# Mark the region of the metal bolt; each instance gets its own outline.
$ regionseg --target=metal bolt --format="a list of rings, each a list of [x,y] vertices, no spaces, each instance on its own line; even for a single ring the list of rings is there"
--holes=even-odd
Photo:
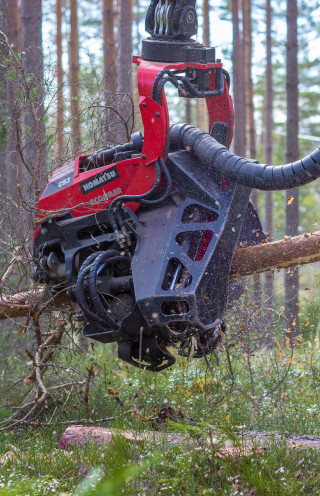
[[[146,107],[147,103],[146,105],[146,102],[143,102],[142,105],[142,107]]]
[[[160,117],[160,113],[158,112],[156,112],[155,115],[156,117]]]
[[[193,11],[189,11],[187,14],[187,22],[191,23],[192,22],[193,22],[195,18],[194,15]]]
[[[144,155],[143,153],[141,156],[142,159],[145,159],[146,157],[145,153]]]

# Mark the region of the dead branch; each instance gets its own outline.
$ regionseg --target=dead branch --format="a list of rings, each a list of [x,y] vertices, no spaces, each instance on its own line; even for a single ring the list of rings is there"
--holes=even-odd
[[[294,237],[287,237],[280,241],[276,241],[248,247],[238,247],[235,254],[232,265],[230,274],[230,278],[234,279],[241,276],[247,276],[257,273],[287,268],[291,266],[308,264],[320,261],[320,230],[315,232],[307,233]],[[37,313],[42,306],[47,306],[50,299],[51,307],[69,308],[73,305],[64,292],[60,293],[54,297],[50,294],[50,298],[44,288],[39,288],[19,293],[9,296],[0,296],[0,320],[19,317]]]
[[[57,331],[52,333],[44,343],[39,347],[35,356],[35,360],[36,366],[29,374],[25,379],[23,383],[27,384],[36,380],[36,378],[38,383],[41,387],[41,382],[39,382],[39,376],[41,380],[40,368],[50,361],[53,355],[57,345],[61,342],[61,340],[65,327],[66,322],[60,322]],[[44,354],[40,361],[40,354],[38,357],[37,354],[41,351],[48,348],[49,346],[49,350]]]

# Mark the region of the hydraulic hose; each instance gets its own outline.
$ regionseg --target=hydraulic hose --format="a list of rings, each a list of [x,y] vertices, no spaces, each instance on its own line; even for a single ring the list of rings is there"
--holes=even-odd
[[[111,163],[117,153],[121,153],[129,151],[134,151],[141,152],[143,145],[143,140],[140,133],[138,132],[131,135],[131,141],[128,143],[122,145],[118,145],[110,149],[100,151],[94,154],[83,159],[81,164],[82,168],[86,169],[92,166],[96,166],[97,160],[102,160],[106,166],[109,163]]]
[[[204,131],[187,124],[178,124],[172,126],[170,130],[170,147],[171,151],[184,149],[192,153],[205,165],[221,173],[228,180],[252,188],[263,190],[280,190],[289,189],[309,183],[320,177],[320,148],[315,149],[311,154],[293,163],[275,166],[267,164],[260,164],[251,159],[241,157],[232,153],[225,147]]]
[[[104,256],[108,253],[109,256],[119,254],[115,251],[108,251],[108,252],[97,252],[90,255],[82,264],[80,269],[75,287],[75,291],[78,304],[86,316],[89,322],[94,322],[96,329],[102,332],[105,332],[111,329],[114,330],[118,330],[119,326],[115,322],[109,314],[106,319],[106,317],[102,318],[94,313],[90,310],[86,300],[85,292],[84,287],[84,279],[89,273],[91,269],[93,263],[100,255],[104,255]]]
[[[114,320],[110,314],[107,308],[103,305],[97,286],[97,280],[98,270],[102,265],[107,266],[116,263],[126,263],[130,268],[130,259],[124,256],[120,256],[118,251],[113,250],[109,250],[104,253],[100,254],[93,262],[90,269],[89,284],[89,288],[92,302],[98,314],[101,318],[105,319],[112,329],[119,328],[118,324]],[[110,325],[110,321],[112,321],[112,325]]]

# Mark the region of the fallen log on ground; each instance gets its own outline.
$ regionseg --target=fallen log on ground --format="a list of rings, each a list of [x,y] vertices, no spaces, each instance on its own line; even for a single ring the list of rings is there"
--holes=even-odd
[[[307,233],[294,237],[287,237],[280,241],[276,241],[248,247],[237,247],[231,269],[230,278],[234,279],[241,276],[246,276],[267,271],[285,269],[295,265],[304,265],[320,261],[320,231]],[[34,289],[9,296],[0,296],[0,321],[9,318],[15,318],[35,314],[45,306],[60,307],[71,307],[71,302],[63,292],[54,297],[48,295],[44,288],[39,287]]]
[[[159,442],[163,441],[170,445],[185,444],[189,444],[194,441],[185,434],[148,431],[136,432],[128,430],[124,430],[100,427],[90,427],[82,425],[75,425],[66,429],[61,438],[60,445],[63,449],[73,446],[84,446],[89,442],[108,444],[112,442],[116,436],[120,436],[127,440],[135,442]],[[207,432],[199,443],[203,448],[203,441],[208,444],[212,443],[218,445],[220,454],[236,454],[249,455],[251,451],[264,450],[273,443],[281,443],[285,440],[282,434],[275,432],[262,432],[238,430],[233,431],[233,435],[234,441],[230,441],[224,433],[220,430],[212,429],[209,436]],[[316,449],[320,449],[320,437],[311,435],[298,435],[292,434],[285,438],[286,445],[290,449],[303,450]],[[196,442],[194,448],[198,445]]]

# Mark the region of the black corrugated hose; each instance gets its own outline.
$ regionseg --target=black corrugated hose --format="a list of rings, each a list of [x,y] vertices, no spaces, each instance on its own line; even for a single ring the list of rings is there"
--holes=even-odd
[[[224,146],[203,130],[194,127],[187,124],[178,124],[172,126],[170,130],[170,147],[171,151],[184,149],[192,153],[205,165],[220,172],[226,179],[239,184],[253,188],[263,190],[284,190],[303,185],[311,182],[320,177],[320,148],[315,149],[311,154],[291,164],[281,165],[276,166],[267,164],[260,164],[250,159],[237,156],[232,153]]]

